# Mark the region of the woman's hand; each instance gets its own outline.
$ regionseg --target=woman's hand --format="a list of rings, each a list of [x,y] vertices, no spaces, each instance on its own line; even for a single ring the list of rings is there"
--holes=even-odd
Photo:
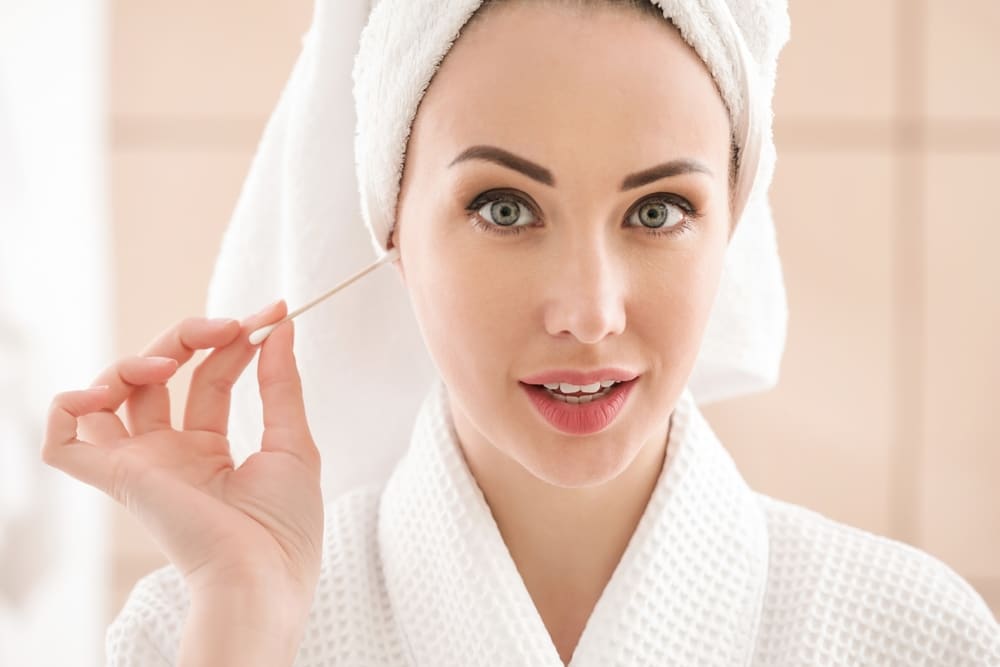
[[[268,591],[284,603],[292,598],[309,607],[319,576],[323,531],[323,506],[320,489],[320,456],[307,424],[300,379],[293,353],[293,325],[290,320],[274,330],[263,344],[257,371],[265,423],[261,447],[236,470],[230,455],[227,429],[232,386],[257,351],[248,341],[249,332],[284,318],[288,306],[282,300],[245,320],[216,323],[200,318],[186,319],[160,335],[140,356],[120,359],[100,374],[91,387],[107,384],[107,388],[65,392],[56,396],[50,407],[41,460],[103,491],[121,503],[144,525],[163,552],[185,577],[193,596],[199,599],[231,599],[238,590]],[[215,348],[193,372],[181,431],[171,427],[167,381],[198,349]],[[114,413],[124,402],[127,427]]]

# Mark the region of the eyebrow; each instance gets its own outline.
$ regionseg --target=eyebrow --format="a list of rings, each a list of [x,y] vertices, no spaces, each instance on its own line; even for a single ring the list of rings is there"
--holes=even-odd
[[[555,178],[550,170],[536,163],[498,147],[487,145],[474,145],[461,152],[448,166],[451,167],[465,160],[483,160],[495,163],[519,172],[541,183],[552,187],[556,185]],[[692,158],[680,158],[628,175],[621,183],[621,191],[637,188],[664,178],[686,173],[698,172],[713,176],[712,171],[700,161]]]

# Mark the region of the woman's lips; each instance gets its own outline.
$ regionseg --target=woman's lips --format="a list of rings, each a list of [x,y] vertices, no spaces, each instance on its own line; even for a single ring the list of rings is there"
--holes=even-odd
[[[539,414],[558,431],[572,435],[585,435],[595,433],[607,427],[620,412],[638,379],[638,376],[632,380],[614,385],[606,395],[586,403],[576,404],[567,403],[551,396],[544,387],[520,382],[520,385]]]

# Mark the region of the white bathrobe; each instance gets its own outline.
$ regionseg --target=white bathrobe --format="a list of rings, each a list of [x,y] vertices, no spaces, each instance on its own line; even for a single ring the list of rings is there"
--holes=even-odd
[[[836,522],[807,509],[764,496],[750,489],[697,407],[687,389],[675,408],[665,464],[641,521],[586,625],[570,664],[576,667],[607,667],[617,665],[934,665],[945,667],[1000,665],[1000,628],[982,598],[946,564],[913,547]],[[460,451],[442,384],[439,380],[421,407],[407,454],[384,486],[354,490],[327,505],[322,573],[295,667],[388,665],[559,667],[563,665]],[[116,667],[174,666],[189,598],[183,581],[170,565],[142,578],[106,634],[109,664]]]

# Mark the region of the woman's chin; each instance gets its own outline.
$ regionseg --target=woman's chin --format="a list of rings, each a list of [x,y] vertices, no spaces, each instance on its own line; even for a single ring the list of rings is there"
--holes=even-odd
[[[618,477],[628,466],[631,461],[630,452],[622,449],[620,443],[609,443],[600,438],[574,438],[572,442],[559,442],[551,440],[521,457],[520,464],[531,474],[538,479],[553,486],[564,488],[583,488],[601,486]]]

